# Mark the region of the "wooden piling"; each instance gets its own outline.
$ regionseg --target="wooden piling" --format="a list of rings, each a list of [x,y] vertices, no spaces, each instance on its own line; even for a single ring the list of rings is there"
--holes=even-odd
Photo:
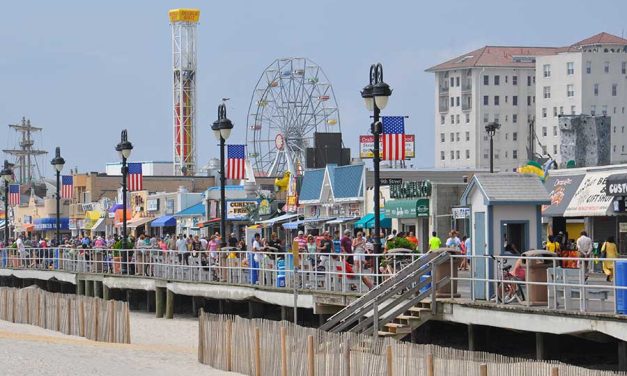
[[[488,369],[487,364],[481,364],[480,367],[480,376],[487,376],[488,374]]]
[[[280,328],[281,350],[281,376],[286,376],[288,375],[287,368],[287,350],[286,339],[287,341],[286,335],[287,329],[286,327],[282,327]]]
[[[427,355],[426,362],[426,370],[427,376],[434,376],[434,368],[433,353],[432,355],[431,353]]]
[[[388,345],[386,349],[386,354],[387,372],[387,376],[393,376],[393,365],[392,346],[390,345]]]
[[[551,376],[559,376],[559,368],[557,367],[552,367],[551,372]]]
[[[227,371],[232,371],[232,322],[231,320],[227,320],[226,325],[226,357]]]
[[[261,376],[262,372],[261,371],[261,365],[260,344],[260,329],[257,327],[255,327],[255,354],[254,352],[255,360],[255,375],[257,376]]]
[[[313,335],[309,335],[307,338],[307,346],[308,366],[307,368],[308,376],[315,376],[315,358],[314,343],[314,339]]]

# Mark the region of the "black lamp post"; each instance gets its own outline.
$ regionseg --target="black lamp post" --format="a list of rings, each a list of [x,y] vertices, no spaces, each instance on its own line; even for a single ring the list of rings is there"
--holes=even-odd
[[[127,129],[121,131],[121,140],[115,148],[122,160],[122,166],[121,170],[122,176],[122,204],[123,208],[122,219],[122,266],[121,270],[124,275],[127,271],[127,266],[128,256],[126,251],[127,247],[127,194],[127,179],[128,173],[127,160],[130,156],[133,146],[127,139]]]
[[[0,172],[0,176],[4,182],[4,210],[5,214],[4,233],[4,239],[5,247],[8,248],[9,234],[9,214],[8,210],[9,204],[9,184],[13,178],[13,172],[8,161],[5,159],[3,168]]]
[[[227,237],[226,230],[226,209],[225,186],[226,179],[225,174],[226,167],[225,164],[225,142],[230,135],[234,124],[226,117],[226,107],[224,103],[218,106],[218,119],[212,124],[211,128],[215,136],[220,141],[220,166],[221,170],[220,175],[220,187],[221,201],[220,205],[221,213],[220,225],[221,241],[221,246],[222,248],[226,246],[226,241]]]
[[[366,107],[369,111],[373,111],[373,121],[371,125],[371,132],[374,137],[373,159],[374,171],[374,230],[375,234],[373,238],[374,242],[374,250],[375,254],[381,254],[380,225],[380,154],[380,140],[379,138],[382,132],[382,125],[380,121],[380,110],[384,109],[392,92],[388,84],[383,81],[383,66],[379,63],[371,65],[370,72],[369,84],[361,91],[361,95],[364,100]]]
[[[60,147],[56,147],[55,154],[55,158],[51,160],[51,165],[55,168],[56,174],[56,242],[57,246],[61,246],[60,227],[60,175],[66,161],[61,157],[60,152]]]
[[[491,122],[491,123],[486,124],[485,129],[490,138],[490,173],[494,173],[493,164],[493,138],[496,132],[500,127],[500,124],[495,122]]]

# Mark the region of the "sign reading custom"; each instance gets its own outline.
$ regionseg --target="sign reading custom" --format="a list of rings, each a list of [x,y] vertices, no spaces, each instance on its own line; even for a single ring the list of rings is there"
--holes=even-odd
[[[385,205],[384,212],[385,210],[385,216],[389,218],[412,218],[429,217],[429,199],[399,199],[397,200],[388,200]]]
[[[226,220],[248,220],[250,211],[255,209],[258,204],[258,200],[234,200],[228,201],[227,199],[226,204]]]
[[[606,191],[608,195],[613,196],[627,196],[627,174],[613,174],[608,177],[606,181]]]
[[[359,139],[360,143],[360,158],[365,159],[370,159],[374,158],[373,150],[374,148],[374,135],[361,135]],[[415,135],[405,134],[405,159],[415,158]],[[384,145],[383,144],[383,135],[380,138],[380,145]],[[380,156],[382,155],[380,150]]]

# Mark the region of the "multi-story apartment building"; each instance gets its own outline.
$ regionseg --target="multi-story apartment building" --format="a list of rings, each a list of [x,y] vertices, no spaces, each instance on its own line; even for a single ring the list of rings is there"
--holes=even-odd
[[[435,103],[435,166],[441,168],[485,168],[489,166],[489,140],[485,130],[485,125],[494,121],[501,124],[501,129],[496,133],[494,141],[494,163],[496,168],[510,171],[526,160],[526,151],[529,123],[535,114],[536,88],[535,65],[536,57],[555,53],[556,48],[487,46],[430,68],[426,71],[435,73],[436,80]]]
[[[559,134],[557,118],[559,114],[606,112],[616,129],[613,135],[613,162],[625,157],[626,137],[620,137],[624,122],[627,88],[625,68],[627,40],[602,33],[568,47],[516,47],[486,46],[427,69],[435,74],[435,166],[439,168],[485,168],[489,166],[489,140],[485,130],[485,124],[495,121],[501,125],[494,138],[494,166],[501,170],[511,170],[525,163],[528,158],[530,129],[535,129],[535,152],[547,157],[556,155],[555,150],[559,150]],[[549,77],[543,70],[549,65]]]
[[[561,141],[558,121],[559,115],[577,115],[582,114],[594,116],[606,115],[611,119],[611,163],[627,162],[627,134],[625,130],[627,116],[624,111],[627,106],[627,40],[605,33],[601,33],[559,50],[554,55],[540,56],[536,59],[536,135],[538,140],[537,153],[553,157],[562,165],[566,163],[559,154]]]

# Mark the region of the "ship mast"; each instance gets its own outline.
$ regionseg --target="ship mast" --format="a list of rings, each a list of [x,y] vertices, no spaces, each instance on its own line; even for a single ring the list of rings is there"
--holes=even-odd
[[[29,184],[33,183],[33,168],[36,167],[39,178],[41,178],[41,175],[38,169],[36,158],[37,156],[47,154],[47,151],[33,148],[34,144],[34,140],[32,138],[32,133],[42,131],[42,128],[32,126],[30,120],[28,120],[24,116],[19,124],[9,124],[9,127],[15,129],[17,133],[21,133],[21,139],[19,143],[19,149],[4,149],[3,152],[16,157],[17,163],[15,166],[17,173],[18,173],[16,177],[19,184]]]

